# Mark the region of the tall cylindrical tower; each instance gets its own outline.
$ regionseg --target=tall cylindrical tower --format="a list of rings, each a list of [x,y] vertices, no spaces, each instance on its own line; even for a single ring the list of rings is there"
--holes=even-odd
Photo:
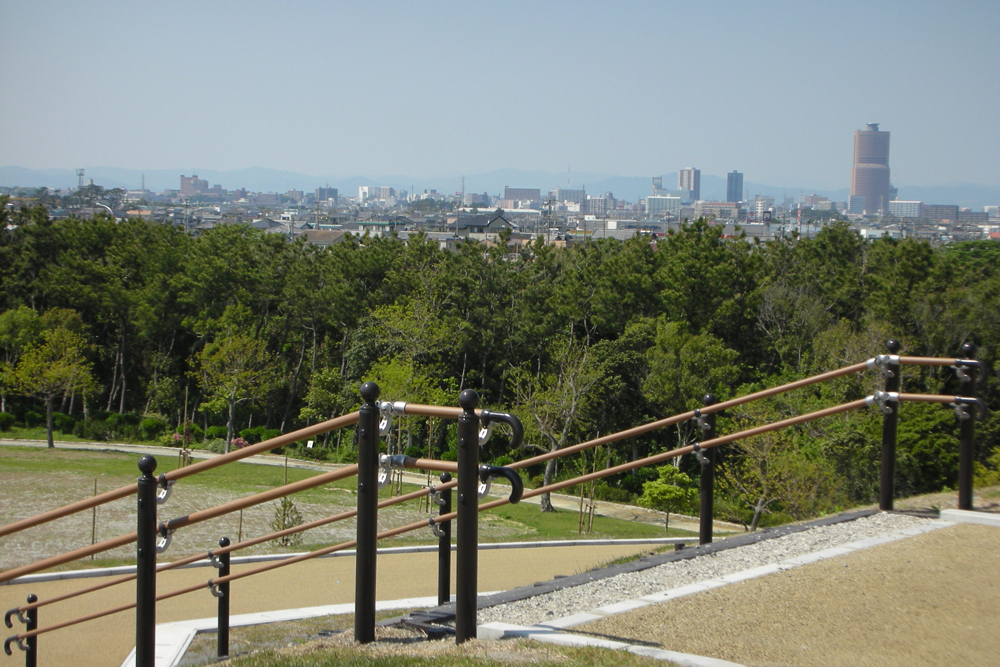
[[[865,196],[864,211],[871,214],[887,211],[890,198],[890,177],[889,158],[890,132],[879,131],[879,123],[869,123],[865,130],[855,131],[854,152],[854,161],[851,180],[851,196]]]

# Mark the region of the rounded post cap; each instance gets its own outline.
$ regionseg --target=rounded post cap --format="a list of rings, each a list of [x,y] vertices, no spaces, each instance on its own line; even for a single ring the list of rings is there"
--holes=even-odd
[[[138,467],[141,472],[146,475],[152,475],[157,466],[157,461],[153,456],[146,454],[141,457],[138,462]]]
[[[360,396],[368,403],[373,403],[380,397],[380,389],[376,383],[371,381],[368,381],[363,384],[360,389]]]
[[[32,593],[27,596],[27,602],[30,604],[38,601],[38,596]]]
[[[895,339],[890,339],[887,343],[887,348],[890,354],[895,354],[899,352],[902,347],[901,343]]]
[[[226,547],[230,546],[231,542],[229,538],[225,536],[224,536],[219,539],[218,543],[220,547]]]
[[[962,345],[962,351],[966,358],[970,359],[975,358],[978,350],[977,346],[974,343],[968,342]]]
[[[703,396],[703,403],[707,406],[715,404],[717,402],[717,398],[712,394],[708,393]]]
[[[440,481],[444,483],[450,482],[452,480],[452,476],[449,472],[445,471],[447,472],[442,472],[439,477]]]
[[[477,392],[471,389],[464,389],[459,396],[459,405],[466,411],[472,411],[479,405],[479,396]]]

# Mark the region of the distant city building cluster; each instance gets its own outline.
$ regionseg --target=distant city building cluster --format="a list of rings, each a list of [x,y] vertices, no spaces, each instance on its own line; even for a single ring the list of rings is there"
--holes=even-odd
[[[890,177],[889,156],[890,132],[880,130],[878,122],[854,133],[854,158],[850,174],[850,194],[845,202],[814,194],[776,198],[751,192],[742,172],[734,170],[726,175],[725,201],[702,199],[702,171],[694,166],[678,169],[675,190],[664,186],[664,176],[652,176],[649,194],[635,202],[615,197],[612,192],[588,193],[586,187],[548,189],[523,185],[505,186],[502,192],[465,192],[446,193],[430,188],[419,193],[384,185],[363,185],[346,195],[329,185],[308,191],[294,189],[283,192],[252,192],[244,188],[228,190],[194,174],[180,176],[178,189],[155,193],[146,189],[105,191],[84,179],[84,169],[77,170],[79,188],[73,194],[45,202],[53,216],[105,214],[111,210],[116,217],[136,216],[182,226],[194,235],[219,224],[238,222],[292,238],[303,236],[310,242],[327,246],[347,233],[383,235],[425,232],[445,247],[464,237],[491,241],[504,229],[515,239],[527,240],[541,236],[551,243],[568,244],[597,237],[625,238],[637,234],[659,235],[699,218],[724,226],[724,233],[767,240],[789,235],[812,236],[833,220],[848,220],[866,239],[883,236],[924,238],[936,243],[979,238],[1000,239],[1000,214],[996,205],[977,212],[954,205],[899,199]],[[0,192],[31,198],[32,191],[22,188],[0,188]]]

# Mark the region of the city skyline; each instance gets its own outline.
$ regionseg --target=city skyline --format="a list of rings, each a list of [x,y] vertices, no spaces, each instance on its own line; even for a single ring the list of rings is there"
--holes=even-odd
[[[871,121],[893,128],[893,180],[907,184],[975,183],[1000,187],[1000,128],[997,123],[1000,8],[994,3],[840,3],[832,7],[794,3],[689,5],[640,2],[528,5],[439,3],[432,6],[386,3],[349,4],[175,3],[145,7],[123,2],[75,2],[5,3],[0,10],[0,73],[12,94],[1,109],[0,163],[33,169],[109,165],[132,169],[234,170],[256,166],[346,178],[358,174],[408,174],[423,178],[509,168],[557,173],[563,169],[640,176],[696,164],[704,173],[725,174],[735,168],[757,181],[819,189],[844,188],[853,158],[847,136]],[[673,73],[678,61],[692,64],[681,78]],[[726,94],[704,96],[705,86]]]

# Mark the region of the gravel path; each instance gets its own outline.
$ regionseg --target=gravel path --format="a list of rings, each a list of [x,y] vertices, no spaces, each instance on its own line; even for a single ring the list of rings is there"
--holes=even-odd
[[[528,626],[586,611],[595,608],[742,571],[863,539],[885,535],[922,523],[927,520],[904,515],[879,514],[853,521],[821,527],[702,557],[669,563],[639,572],[621,575],[544,595],[482,610],[478,614],[478,623],[500,622]]]

